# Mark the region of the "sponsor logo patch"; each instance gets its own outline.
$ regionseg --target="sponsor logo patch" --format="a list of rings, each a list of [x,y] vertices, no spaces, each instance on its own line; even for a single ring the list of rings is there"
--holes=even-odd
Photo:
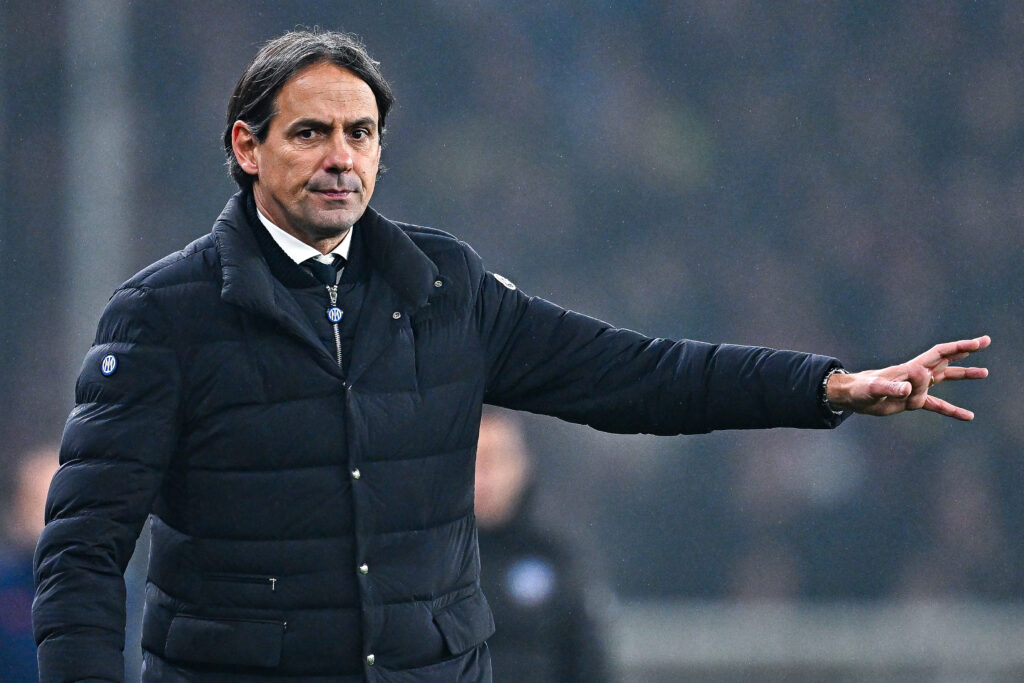
[[[516,285],[508,279],[500,274],[494,273],[495,279],[509,290],[516,290]]]

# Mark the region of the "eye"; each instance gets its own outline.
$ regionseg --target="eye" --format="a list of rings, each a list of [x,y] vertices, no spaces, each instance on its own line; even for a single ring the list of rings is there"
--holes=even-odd
[[[354,139],[359,140],[363,139],[369,136],[369,131],[364,128],[358,128],[353,130],[351,134]]]
[[[313,129],[303,129],[297,132],[297,137],[304,140],[308,140],[313,138],[316,133]]]

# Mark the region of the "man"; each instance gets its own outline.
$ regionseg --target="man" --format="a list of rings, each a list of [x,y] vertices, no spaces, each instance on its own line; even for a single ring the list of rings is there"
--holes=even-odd
[[[554,415],[614,432],[691,433],[727,428],[834,427],[850,410],[881,415],[922,408],[965,420],[973,415],[928,394],[930,383],[985,376],[985,369],[949,366],[990,343],[987,337],[939,345],[907,363],[877,371],[841,375],[836,359],[768,349],[648,339],[526,296],[503,277],[487,273],[473,250],[444,232],[390,221],[370,208],[391,91],[362,46],[343,34],[294,32],[266,44],[242,76],[230,101],[224,150],[239,187],[208,235],[140,272],[112,295],[84,362],[47,505],[47,526],[37,547],[34,619],[42,681],[120,680],[124,622],[122,574],[143,521],[152,514],[152,540],[143,635],[144,676],[151,680],[489,681],[487,646],[494,624],[481,589],[473,509],[473,457],[482,403]]]
[[[500,681],[529,681],[533,683],[602,683],[611,679],[599,621],[594,613],[595,591],[575,560],[573,546],[542,528],[530,518],[528,499],[532,490],[533,460],[526,446],[522,427],[514,413],[487,410],[482,414],[477,448],[474,509],[479,532],[482,584],[494,614],[497,629],[488,642],[495,678]]]

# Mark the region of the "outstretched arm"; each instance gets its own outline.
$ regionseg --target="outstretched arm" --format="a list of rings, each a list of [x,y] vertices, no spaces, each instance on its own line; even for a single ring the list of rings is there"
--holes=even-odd
[[[987,368],[951,366],[951,364],[989,346],[991,339],[987,335],[972,339],[938,344],[927,351],[905,363],[881,369],[848,374],[834,374],[829,378],[826,390],[829,403],[835,409],[879,416],[886,416],[909,410],[925,409],[968,422],[975,414],[929,394],[930,388],[946,380],[981,379],[988,376]]]

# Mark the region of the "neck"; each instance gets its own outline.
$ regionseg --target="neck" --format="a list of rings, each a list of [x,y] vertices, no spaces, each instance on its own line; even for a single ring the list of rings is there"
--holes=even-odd
[[[346,229],[337,237],[333,237],[320,240],[306,240],[303,236],[291,233],[299,239],[305,242],[325,255],[329,253],[339,245],[345,239],[351,227]]]

